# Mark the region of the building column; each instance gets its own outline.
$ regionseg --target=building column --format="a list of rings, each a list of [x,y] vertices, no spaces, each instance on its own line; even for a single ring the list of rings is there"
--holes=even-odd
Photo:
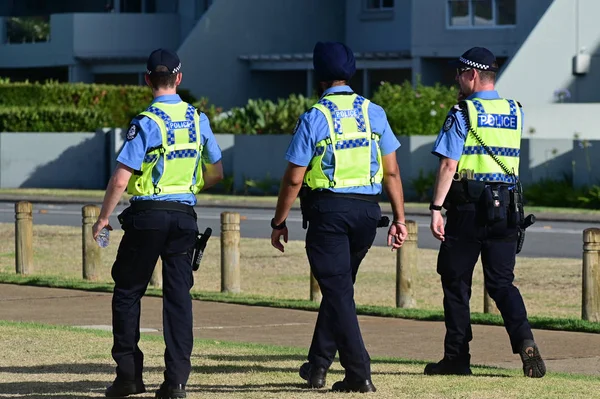
[[[417,79],[420,75],[421,79],[421,82],[423,82],[422,75],[422,58],[420,57],[414,57],[412,60],[412,83],[413,87],[416,87],[417,83]]]
[[[369,71],[366,67],[362,72],[363,74],[363,80],[362,95],[365,97],[370,97],[370,82],[369,78],[370,76]]]
[[[312,69],[308,69],[307,71],[306,69],[306,97],[310,97],[313,95],[314,87],[314,74]]]
[[[116,13],[120,13],[121,11],[121,0],[114,0],[114,12]]]
[[[94,76],[90,69],[83,64],[79,63],[80,64],[71,65],[69,66],[68,73],[69,82],[72,83],[80,82],[83,83],[93,83],[94,79]]]

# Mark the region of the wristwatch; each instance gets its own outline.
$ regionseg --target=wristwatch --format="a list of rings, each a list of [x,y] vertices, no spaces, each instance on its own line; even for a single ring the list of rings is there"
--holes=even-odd
[[[273,218],[272,217],[271,224],[271,228],[277,230],[281,230],[285,228],[286,226],[286,221],[284,220],[281,224],[277,225],[274,223],[275,219]]]
[[[443,207],[440,205],[434,205],[432,201],[429,206],[429,210],[441,211]]]

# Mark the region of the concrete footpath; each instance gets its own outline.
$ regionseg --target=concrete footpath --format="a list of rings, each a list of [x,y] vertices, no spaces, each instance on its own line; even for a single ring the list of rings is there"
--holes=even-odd
[[[308,351],[316,318],[316,312],[197,301],[193,301],[195,338],[302,347]],[[94,328],[111,328],[111,294],[72,290],[0,284],[0,320],[36,322],[72,326],[84,326]],[[371,356],[387,356],[421,360],[438,361],[443,352],[444,327],[443,322],[428,322],[368,316],[360,316],[359,319],[364,340]],[[567,372],[600,376],[600,334],[534,330],[535,339],[546,362],[548,372]],[[511,353],[508,337],[503,327],[473,325],[472,364],[521,369],[520,357]],[[162,334],[162,298],[144,297],[142,301],[142,312],[141,325],[143,333]]]

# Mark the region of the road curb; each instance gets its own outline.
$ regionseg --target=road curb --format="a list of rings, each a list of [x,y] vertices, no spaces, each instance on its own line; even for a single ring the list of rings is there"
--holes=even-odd
[[[88,197],[70,197],[48,196],[18,195],[5,194],[0,196],[0,202],[7,203],[13,203],[19,201],[28,201],[34,204],[39,203],[58,205],[63,204],[91,204],[102,205],[102,198]],[[275,210],[275,204],[271,202],[251,201],[238,200],[234,201],[212,200],[204,200],[199,198],[195,208],[215,208],[238,209],[258,209]],[[554,221],[584,223],[600,223],[600,215],[596,215],[579,213],[568,214],[548,212],[539,212],[535,214],[537,221]],[[423,207],[406,206],[405,211],[407,218],[414,216],[430,216],[430,211]],[[382,203],[381,207],[383,214],[391,214],[392,211],[390,203]],[[129,200],[120,200],[118,205],[127,205]],[[298,203],[293,203],[292,209],[298,209],[300,208]]]

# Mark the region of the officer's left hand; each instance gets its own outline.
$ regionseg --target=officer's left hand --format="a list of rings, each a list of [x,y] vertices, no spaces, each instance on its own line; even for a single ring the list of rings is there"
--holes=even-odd
[[[392,246],[392,251],[401,247],[406,239],[408,234],[407,232],[406,225],[397,223],[392,223],[388,231],[388,246]]]
[[[284,242],[287,243],[288,241],[288,229],[289,228],[285,227],[282,229],[274,229],[272,230],[271,239],[272,246],[281,251],[282,252],[284,252],[284,247],[282,243],[280,241],[281,236],[283,236]]]
[[[96,239],[100,231],[105,227],[109,230],[113,231],[113,229],[110,225],[108,219],[101,219],[99,218],[93,226],[92,231],[94,240]]]

